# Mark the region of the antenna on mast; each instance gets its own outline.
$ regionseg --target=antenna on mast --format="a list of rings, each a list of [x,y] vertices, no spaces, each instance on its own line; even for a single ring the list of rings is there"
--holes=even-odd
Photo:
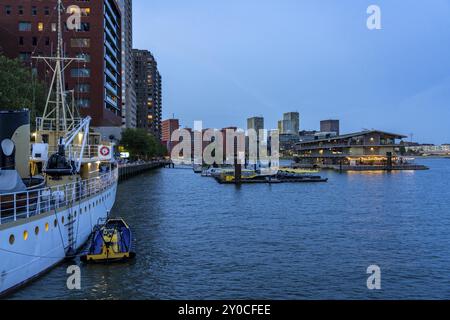
[[[57,0],[57,4],[56,8],[57,14],[57,44],[56,57],[34,57],[32,59],[43,60],[52,71],[53,75],[42,119],[38,117],[38,122],[37,126],[38,130],[55,130],[58,140],[61,135],[65,135],[77,125],[74,113],[66,101],[66,93],[64,89],[64,72],[69,65],[75,61],[85,61],[85,58],[65,58],[63,52],[62,16],[64,11],[64,7],[61,0]],[[54,93],[54,100],[52,100],[52,93]]]

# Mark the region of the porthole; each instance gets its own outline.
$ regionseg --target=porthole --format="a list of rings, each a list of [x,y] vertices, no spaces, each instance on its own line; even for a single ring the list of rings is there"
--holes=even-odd
[[[62,224],[64,224],[65,220],[65,218],[66,217],[62,216],[61,221]]]
[[[10,245],[13,245],[15,241],[15,236],[11,234],[9,238],[9,241]]]
[[[56,218],[54,221],[54,227],[57,227],[58,222]]]
[[[86,211],[84,212],[88,212],[87,205],[84,210]]]
[[[36,226],[35,229],[35,234],[36,236],[39,235],[39,231],[40,231],[38,226]]]
[[[74,216],[76,219],[77,215],[77,211],[74,212]]]
[[[27,240],[29,235],[28,233],[29,232],[25,230],[23,233],[23,239],[26,241]]]
[[[47,222],[45,225],[45,231],[48,232],[49,230],[49,225]]]

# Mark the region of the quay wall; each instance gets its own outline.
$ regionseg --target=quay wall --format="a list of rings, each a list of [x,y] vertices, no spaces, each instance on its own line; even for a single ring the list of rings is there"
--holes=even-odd
[[[119,165],[119,182],[126,180],[141,173],[152,170],[157,168],[161,168],[165,167],[171,163],[167,161],[151,161],[153,162],[149,162],[137,164],[133,164]]]

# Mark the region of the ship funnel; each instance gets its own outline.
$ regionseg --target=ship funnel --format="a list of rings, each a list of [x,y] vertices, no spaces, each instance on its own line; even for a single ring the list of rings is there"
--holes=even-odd
[[[30,116],[28,110],[21,110],[19,111],[0,111],[0,170],[16,170],[22,178],[29,177],[30,140]]]

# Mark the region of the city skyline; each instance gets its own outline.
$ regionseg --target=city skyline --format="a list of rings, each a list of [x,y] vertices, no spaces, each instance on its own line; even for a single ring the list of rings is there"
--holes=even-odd
[[[246,119],[255,116],[264,116],[268,129],[277,128],[277,122],[285,112],[298,111],[301,117],[301,129],[319,129],[320,120],[333,118],[341,120],[342,132],[359,131],[364,128],[391,131],[407,135],[414,134],[414,140],[424,143],[449,143],[450,135],[446,121],[449,117],[450,81],[447,70],[450,66],[447,58],[450,52],[450,23],[447,18],[450,13],[450,5],[444,1],[435,1],[432,6],[418,1],[410,1],[407,8],[398,3],[378,1],[382,14],[382,30],[368,30],[366,25],[368,1],[362,1],[356,5],[349,1],[334,3],[330,1],[286,1],[279,3],[272,1],[230,1],[211,4],[201,0],[188,4],[176,0],[147,2],[134,0],[134,47],[150,48],[158,60],[161,71],[165,76],[164,88],[165,102],[164,118],[171,118],[173,113],[186,126],[191,126],[195,120],[202,120],[210,126],[219,128],[234,125],[245,128]]]

